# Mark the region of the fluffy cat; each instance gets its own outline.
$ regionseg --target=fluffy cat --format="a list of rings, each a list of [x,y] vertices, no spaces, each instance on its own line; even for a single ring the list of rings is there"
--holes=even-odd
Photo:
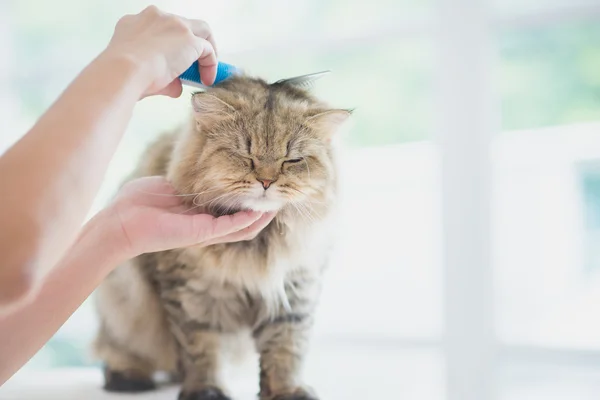
[[[194,118],[188,127],[162,137],[149,148],[134,176],[162,175],[166,176],[194,209],[216,215],[229,214],[239,210],[278,211],[275,218],[254,240],[144,254],[116,268],[96,291],[101,324],[95,346],[96,353],[105,365],[105,389],[112,391],[140,391],[154,389],[153,372],[162,371],[178,374],[183,383],[179,400],[227,400],[226,390],[218,378],[225,342],[232,336],[250,333],[260,357],[260,400],[311,400],[317,398],[301,382],[300,374],[319,293],[322,272],[326,264],[332,237],[332,214],[336,197],[336,169],[331,137],[350,114],[347,110],[330,108],[291,80],[268,84],[262,80],[243,76],[232,78],[205,92],[193,94]]]

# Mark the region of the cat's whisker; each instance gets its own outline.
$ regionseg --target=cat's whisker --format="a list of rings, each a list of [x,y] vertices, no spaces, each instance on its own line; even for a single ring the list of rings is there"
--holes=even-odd
[[[215,201],[220,199],[231,194],[232,193],[224,193],[214,198],[210,199],[207,201],[197,205],[199,206],[203,206],[208,204],[209,205]]]
[[[216,205],[216,208],[219,213],[223,213],[227,214],[231,209],[235,203],[236,198],[240,195],[236,193],[233,193],[230,198],[225,198],[225,200],[221,203]]]
[[[296,213],[302,217],[303,217],[303,216],[298,208],[295,203],[291,202],[290,205],[295,209]]]
[[[207,201],[203,203],[196,203],[200,196],[196,196],[193,201],[194,206],[182,212],[181,214],[184,214],[190,211],[206,205],[209,204],[209,208],[211,203],[221,198],[223,198],[227,196],[232,195],[231,193],[225,193]]]
[[[223,196],[219,198],[214,199],[210,204],[211,206],[218,200],[222,200],[224,205],[225,204],[236,196],[236,193],[227,193],[226,196]],[[223,204],[218,204],[216,204],[220,206]]]
[[[166,197],[183,197],[196,196],[207,193],[215,191],[221,189],[217,187],[214,188],[210,189],[198,193],[180,194],[175,194],[157,193],[149,192],[142,190],[138,189],[138,192],[148,195]]]
[[[315,217],[312,215],[310,211],[303,207],[300,207],[300,209],[302,209],[306,216],[307,220],[311,223],[315,223],[316,221]]]
[[[200,207],[201,206],[195,205],[197,206],[192,207],[181,212],[178,214],[184,215],[182,214],[186,214],[191,211]]]
[[[194,205],[198,205],[197,201],[199,200],[200,196],[201,195],[197,195],[193,198],[192,202]]]
[[[311,218],[311,222],[316,222],[317,218],[322,219],[321,215],[313,208],[306,204],[302,203],[297,203],[310,217]]]
[[[307,214],[300,208],[298,206],[299,203],[292,202],[293,207],[297,210],[298,214],[308,222],[312,222]]]
[[[225,193],[227,194],[218,197],[209,202],[208,208],[213,207],[213,203],[218,200],[223,199],[224,199],[224,203],[222,204],[216,204],[217,210],[221,210],[224,206],[230,202],[235,202],[235,200],[242,194],[238,193]],[[234,205],[236,204],[232,204],[232,206]]]
[[[237,204],[238,199],[243,195],[238,193],[226,202],[227,208],[225,209],[225,213],[229,214],[238,203]]]
[[[305,163],[307,168],[308,178],[310,181],[311,177],[310,170],[308,161],[306,157],[302,156],[302,158]]]
[[[306,209],[306,208],[301,206],[300,208],[303,209],[303,210],[307,216],[307,219],[310,221],[308,222],[314,223],[317,221],[315,217],[310,211],[311,210]]]
[[[308,198],[304,199],[303,198],[303,202],[307,203],[316,204],[329,204],[329,203],[321,201],[315,200]]]
[[[307,202],[319,204],[327,204],[326,202],[322,202],[315,200],[311,199],[309,195],[305,192],[301,190],[288,185],[289,186],[285,186],[285,189],[289,189],[293,191],[302,194],[306,198],[302,200],[305,202]]]
[[[312,204],[314,203],[319,204],[324,204],[326,203],[318,202],[314,202],[308,201],[310,202],[304,202],[304,206],[317,216],[320,218],[322,218],[322,216],[315,208]]]

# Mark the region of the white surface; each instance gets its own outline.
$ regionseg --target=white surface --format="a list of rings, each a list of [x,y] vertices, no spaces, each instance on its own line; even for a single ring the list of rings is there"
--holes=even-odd
[[[317,391],[324,400],[447,400],[444,387],[443,359],[438,351],[425,347],[403,348],[393,343],[368,344],[357,342],[321,342],[315,345],[306,369],[307,380]],[[582,367],[527,363],[514,360],[498,369],[499,400],[596,400],[600,398],[600,365],[590,365]],[[102,376],[99,369],[55,369],[40,372],[22,371],[0,389],[0,400],[132,400],[136,399],[159,400],[176,400],[179,387],[173,386],[138,395],[119,395],[107,393],[102,390]],[[255,368],[246,366],[230,374],[227,381],[231,387],[233,400],[256,400],[258,374]]]
[[[319,394],[322,400],[368,400],[377,398],[428,400],[443,400],[443,380],[442,361],[440,355],[435,350],[401,349],[392,344],[379,344],[365,345],[350,343],[322,342],[314,345],[306,369],[306,380]],[[177,398],[178,388],[173,386],[140,395],[118,395],[106,393],[101,389],[102,383],[101,371],[93,369],[57,369],[44,372],[23,371],[15,376],[0,389],[0,400],[111,400],[124,399],[173,400]],[[230,372],[228,382],[234,400],[256,400],[258,373],[257,368],[249,365]]]

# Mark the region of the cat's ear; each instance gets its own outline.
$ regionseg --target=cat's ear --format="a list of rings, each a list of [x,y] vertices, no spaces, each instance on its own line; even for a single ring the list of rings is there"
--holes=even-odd
[[[194,111],[195,117],[198,122],[204,122],[215,121],[225,119],[233,116],[236,111],[234,107],[225,101],[214,95],[206,92],[193,93],[192,100],[192,104]]]
[[[308,117],[305,122],[309,126],[327,141],[330,141],[333,136],[344,124],[352,114],[353,110],[343,109],[332,109],[330,110],[320,111]]]

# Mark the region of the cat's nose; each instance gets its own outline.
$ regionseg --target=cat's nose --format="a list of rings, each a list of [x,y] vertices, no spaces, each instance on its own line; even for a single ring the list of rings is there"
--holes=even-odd
[[[266,190],[267,190],[275,180],[258,178],[257,179],[262,185],[265,191]]]

